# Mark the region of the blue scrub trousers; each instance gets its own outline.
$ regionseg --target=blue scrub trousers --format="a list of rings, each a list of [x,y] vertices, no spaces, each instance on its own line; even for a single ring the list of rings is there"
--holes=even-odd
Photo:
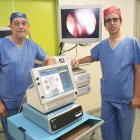
[[[18,113],[19,109],[20,108],[15,108],[17,109],[7,109],[8,115],[7,117],[1,117],[1,120],[4,131],[6,139],[7,140],[14,140],[10,135],[8,131],[7,118],[8,117],[9,117]]]
[[[102,104],[101,117],[105,122],[103,126],[101,127],[102,135],[103,140],[131,140],[132,138],[133,129],[135,117],[135,110],[129,108],[129,104],[127,103],[114,103],[110,102],[102,101]]]

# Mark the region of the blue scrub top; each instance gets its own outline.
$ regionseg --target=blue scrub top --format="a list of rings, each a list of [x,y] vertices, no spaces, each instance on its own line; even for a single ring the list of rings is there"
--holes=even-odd
[[[6,37],[1,39],[0,40],[0,97],[3,101],[8,109],[12,108],[16,108],[20,106],[23,99],[25,93],[27,89],[32,83],[32,81],[30,73],[30,69],[31,69],[34,67],[35,59],[43,60],[45,58],[46,54],[36,43],[31,40],[27,39],[26,38],[21,48],[18,48],[15,43],[11,41],[8,37]]]
[[[99,43],[96,47],[92,48],[91,52],[91,56],[97,61],[100,61],[101,65],[103,79],[102,77],[101,81],[101,90],[102,98],[109,101],[116,102],[131,102],[132,98],[134,94],[134,65],[136,64],[140,64],[140,47],[136,39],[128,36],[127,35],[124,39],[119,42],[115,48],[111,48],[109,41],[109,39],[106,39]]]

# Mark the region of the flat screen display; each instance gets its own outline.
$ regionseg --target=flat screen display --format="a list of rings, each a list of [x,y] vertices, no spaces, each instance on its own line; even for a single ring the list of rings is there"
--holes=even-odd
[[[60,40],[61,42],[76,43],[89,43],[96,42],[101,40],[101,23],[102,25],[101,18],[101,7],[97,6],[88,5],[82,6],[75,6],[69,5],[71,6],[60,6],[59,9],[59,13],[58,17],[59,21],[59,34]]]
[[[0,30],[0,38],[3,38],[4,37],[12,34],[11,31],[12,30]]]
[[[44,91],[45,91],[45,94],[47,99],[64,94],[74,89],[71,78],[69,72],[68,68],[67,66],[63,66],[61,67],[53,68],[45,70],[40,71],[40,76]]]

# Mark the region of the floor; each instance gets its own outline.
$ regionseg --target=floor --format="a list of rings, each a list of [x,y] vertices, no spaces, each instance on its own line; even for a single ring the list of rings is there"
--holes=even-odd
[[[140,140],[140,109],[136,109],[136,113],[135,124],[133,133],[133,137],[132,140]],[[97,129],[95,133],[96,133],[96,137],[95,140],[102,140],[100,129]],[[95,111],[97,112],[93,112],[92,114],[97,117],[101,116],[100,115],[100,111]]]
[[[137,109],[136,112],[136,117],[134,129],[133,138],[132,140],[140,140],[140,109]],[[102,140],[101,135],[100,129],[97,129],[95,133],[96,135],[95,134],[95,139],[93,140]],[[2,130],[2,128],[0,128],[0,140],[5,140],[4,134]],[[97,117],[101,116],[100,115],[100,111],[99,110],[97,111],[92,112],[92,116],[93,115]]]

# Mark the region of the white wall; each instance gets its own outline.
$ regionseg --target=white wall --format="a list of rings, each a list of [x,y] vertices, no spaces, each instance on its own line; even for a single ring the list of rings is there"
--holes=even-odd
[[[118,7],[121,9],[122,13],[123,24],[122,27],[124,33],[129,35],[133,35],[134,31],[134,0],[115,0],[117,1],[111,0],[59,0],[59,5],[81,5],[88,4],[101,5],[103,9],[103,10],[108,7],[113,5]],[[90,73],[91,77],[91,93],[80,97],[79,96],[77,102],[82,105],[83,109],[83,110],[87,111],[93,109],[99,108],[101,104],[100,91],[100,80],[102,76],[101,75],[100,63],[98,62],[96,62],[94,63],[87,66],[85,66],[81,67],[85,69]],[[75,58],[80,58],[91,54],[90,53],[91,48],[95,46],[96,44],[94,43],[89,46],[83,47],[78,46],[78,56]],[[76,50],[72,50],[72,51],[66,53],[63,55],[68,55],[73,60],[76,55]],[[108,37],[108,34],[103,25],[102,32],[102,39]],[[70,44],[65,44],[64,49],[68,49],[72,47],[74,45]]]

